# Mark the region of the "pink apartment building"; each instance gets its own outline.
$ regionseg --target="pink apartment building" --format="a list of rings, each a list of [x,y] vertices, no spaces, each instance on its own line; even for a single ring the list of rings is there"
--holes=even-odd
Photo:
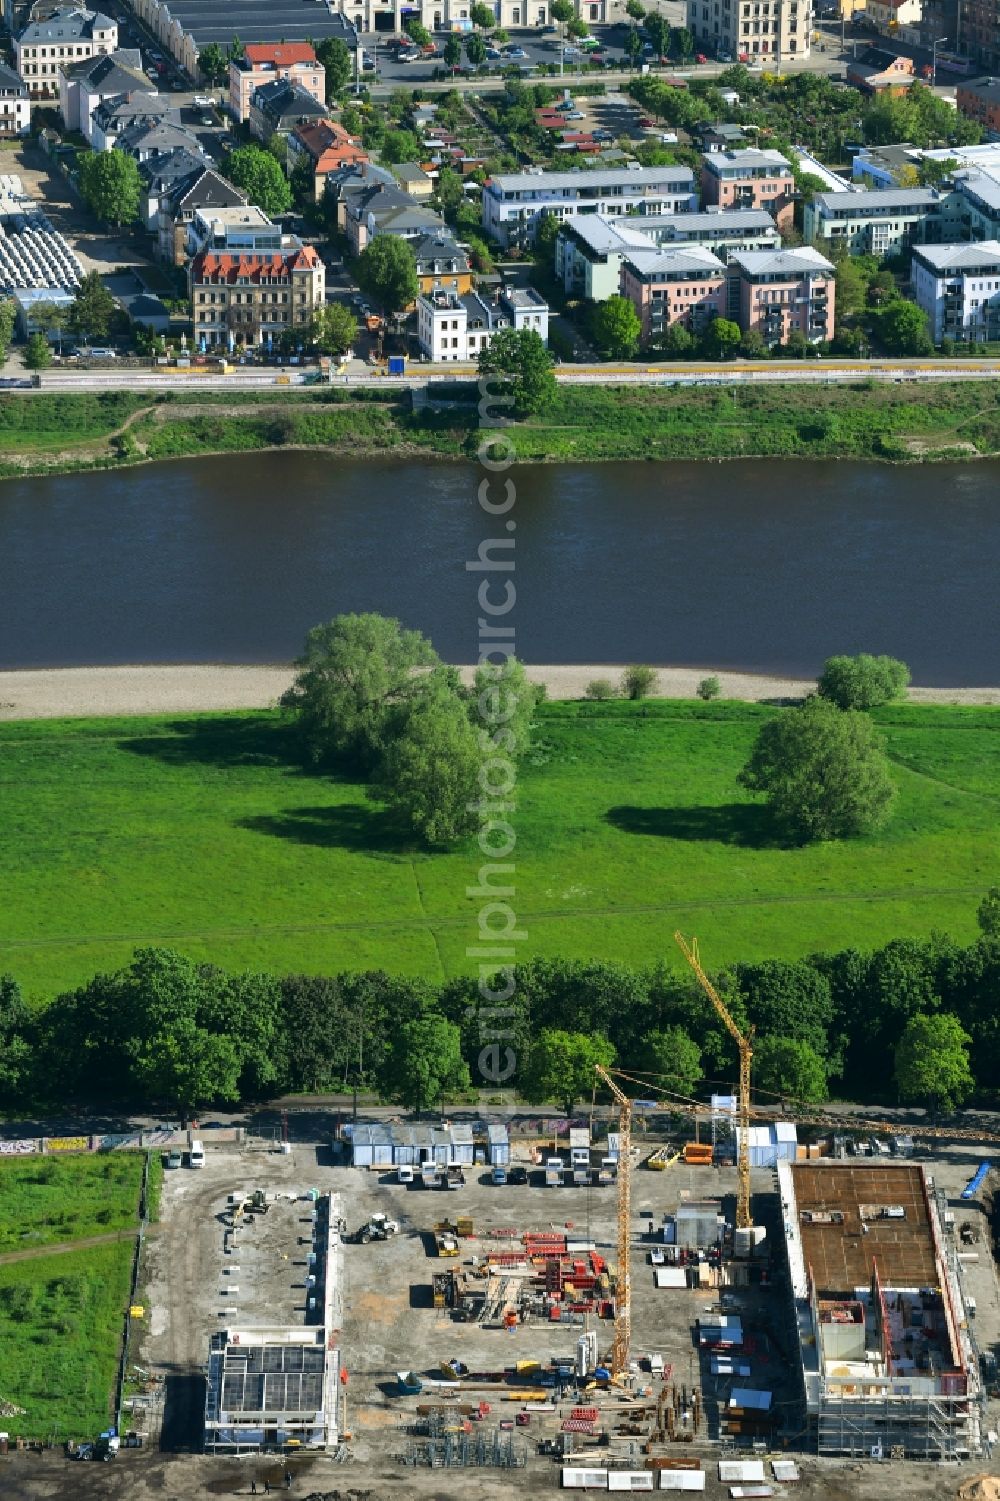
[[[325,70],[318,60],[312,46],[307,43],[247,44],[242,55],[230,60],[230,86],[229,109],[234,118],[244,123],[249,120],[252,95],[256,89],[279,79],[285,79],[298,84],[321,104],[325,105]]]
[[[678,322],[693,333],[699,333],[714,317],[727,315],[727,267],[711,252],[693,244],[649,250],[631,249],[623,254],[621,264],[621,294],[633,303],[642,324],[642,340],[644,344],[659,337]]]
[[[763,209],[770,213],[781,230],[791,229],[793,221],[795,184],[791,166],[777,150],[746,149],[708,153],[703,159],[702,174],[702,207],[709,208],[715,206],[725,209]]]
[[[791,331],[801,332],[812,343],[832,339],[834,332],[835,291],[835,267],[813,248],[772,251],[735,252],[729,257],[728,272],[732,279],[730,307],[743,332],[756,329],[770,347],[785,343]]]

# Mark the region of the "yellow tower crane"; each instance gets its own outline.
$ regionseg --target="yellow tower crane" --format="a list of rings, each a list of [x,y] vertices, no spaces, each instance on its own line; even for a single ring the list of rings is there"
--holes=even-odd
[[[738,1185],[736,1220],[737,1229],[751,1229],[749,1135],[751,1111],[751,1071],[752,1049],[750,1039],[740,1031],[724,1003],[701,966],[696,937],[689,941],[678,931],[674,936],[677,943],[724,1024],[738,1047],[740,1067],[738,1151],[737,1157]]]
[[[628,1372],[630,1352],[631,1320],[631,1297],[630,1274],[631,1250],[631,1136],[633,1104],[602,1065],[595,1065],[597,1074],[610,1091],[619,1107],[619,1147],[617,1189],[617,1267],[614,1334],[611,1364],[613,1376],[618,1377]]]

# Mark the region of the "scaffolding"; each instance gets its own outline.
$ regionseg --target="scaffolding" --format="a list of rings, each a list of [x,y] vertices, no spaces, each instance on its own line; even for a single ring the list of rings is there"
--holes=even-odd
[[[413,1468],[497,1468],[504,1469],[525,1468],[528,1450],[523,1443],[515,1442],[513,1429],[485,1430],[473,1427],[471,1423],[456,1423],[453,1415],[431,1414],[424,1425],[428,1435],[424,1442],[411,1443],[399,1458],[403,1464]]]

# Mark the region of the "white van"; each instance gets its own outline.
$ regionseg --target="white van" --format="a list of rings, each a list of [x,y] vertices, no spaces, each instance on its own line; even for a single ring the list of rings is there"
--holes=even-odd
[[[203,1143],[199,1140],[194,1140],[191,1144],[188,1156],[188,1164],[190,1168],[203,1168],[205,1164],[205,1154]]]
[[[397,1182],[400,1184],[412,1184],[414,1181],[414,1170],[412,1166],[408,1165],[400,1165],[397,1169]]]

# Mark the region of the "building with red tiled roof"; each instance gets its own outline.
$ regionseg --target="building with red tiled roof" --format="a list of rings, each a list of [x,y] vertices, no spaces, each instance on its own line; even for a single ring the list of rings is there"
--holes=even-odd
[[[306,43],[248,44],[240,56],[230,59],[229,84],[229,108],[234,117],[244,124],[249,119],[251,100],[255,90],[277,80],[287,80],[302,87],[320,104],[325,104],[325,70],[318,60],[311,44]]]
[[[338,123],[326,119],[299,125],[288,136],[286,146],[288,170],[292,171],[301,163],[306,163],[313,174],[316,201],[320,201],[324,194],[327,177],[347,165],[367,162],[369,158],[358,138],[352,136]]]
[[[204,251],[193,258],[188,272],[195,340],[209,344],[265,345],[290,330],[307,328],[318,308],[325,304],[325,267],[314,247],[296,242],[278,249],[259,248]]]

